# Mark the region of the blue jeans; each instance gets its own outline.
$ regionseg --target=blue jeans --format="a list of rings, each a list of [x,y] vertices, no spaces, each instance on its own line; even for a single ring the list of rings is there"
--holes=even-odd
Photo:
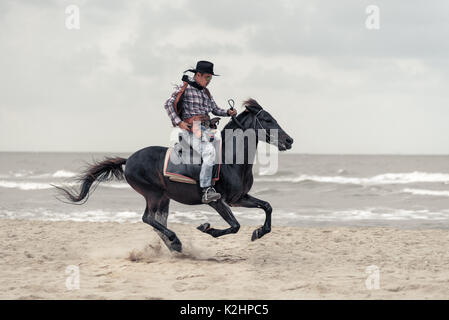
[[[201,126],[202,136],[199,138],[191,132],[186,130],[182,130],[182,139],[194,149],[201,157],[203,161],[201,168],[200,175],[200,187],[203,188],[211,186],[212,182],[212,173],[216,158],[218,150],[216,150],[216,147],[219,147],[219,143],[221,139],[220,131],[211,129],[207,129],[203,126]],[[212,135],[214,138],[212,142],[208,141]]]

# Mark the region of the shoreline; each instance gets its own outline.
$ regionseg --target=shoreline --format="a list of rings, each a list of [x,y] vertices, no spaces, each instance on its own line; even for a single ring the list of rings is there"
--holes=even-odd
[[[0,299],[233,299],[449,299],[449,231],[442,229],[401,229],[386,227],[273,227],[272,232],[261,239],[250,241],[254,227],[242,226],[238,233],[216,239],[197,230],[195,225],[169,223],[169,228],[176,232],[183,245],[183,253],[170,253],[151,227],[143,223],[47,221],[0,219],[1,258]],[[79,268],[79,289],[73,287],[74,270]],[[378,278],[379,289],[374,288]]]

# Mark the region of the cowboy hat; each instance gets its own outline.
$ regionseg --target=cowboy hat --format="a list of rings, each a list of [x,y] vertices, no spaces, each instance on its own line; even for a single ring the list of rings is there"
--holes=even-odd
[[[213,69],[213,63],[212,63],[208,61],[198,61],[195,69],[189,69],[185,71],[184,72],[184,73],[188,71],[195,73],[198,72],[203,73],[207,73],[215,76],[219,76],[218,74],[214,74]]]

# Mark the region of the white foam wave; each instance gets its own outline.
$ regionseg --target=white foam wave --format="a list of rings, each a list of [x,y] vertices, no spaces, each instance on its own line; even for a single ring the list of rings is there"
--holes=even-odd
[[[51,189],[54,187],[50,184],[58,185],[61,183],[57,182],[52,182],[44,183],[28,181],[16,181],[0,180],[0,188],[13,188],[21,190],[42,190]],[[125,189],[131,187],[126,183],[109,183],[100,183],[98,187]],[[64,183],[64,185],[73,186],[77,187],[80,183]]]
[[[388,208],[368,208],[364,209],[336,210],[334,211],[328,210],[312,215],[302,215],[298,218],[315,221],[353,221],[370,220],[393,221],[427,220],[449,220],[449,210],[444,210],[437,212],[426,210],[428,209],[418,210],[394,209]]]
[[[17,178],[25,177],[33,174],[34,172],[35,171],[27,170],[21,170],[17,172],[11,172],[12,175]]]
[[[8,174],[0,174],[0,178],[20,178],[29,176],[33,175],[34,171],[28,170],[21,170],[17,171],[9,171]]]
[[[22,190],[41,190],[53,188],[49,183],[45,183],[27,182],[20,182],[14,181],[0,180],[0,187],[7,188],[14,188]]]
[[[129,184],[125,183],[102,183],[104,184],[99,184],[100,187],[114,188],[117,189],[124,189],[131,188]]]
[[[0,210],[0,218],[17,219],[25,219],[47,221],[75,221],[80,222],[84,221],[89,222],[142,222],[143,211],[127,211],[101,210],[92,210],[68,212],[63,210],[58,211],[54,211],[44,208],[35,208],[33,209],[15,211],[9,210]],[[221,221],[221,219],[217,212],[201,210],[195,210],[191,211],[171,211],[169,217],[169,222],[188,223],[195,223],[209,221],[215,219]],[[239,219],[245,218],[248,220],[254,220],[258,222],[263,222],[264,216],[263,211],[258,211],[244,212],[234,211],[235,216]]]
[[[397,209],[387,208],[371,208],[339,210],[325,210],[319,209],[311,210],[310,208],[306,210],[290,211],[277,210],[275,215],[273,215],[273,221],[280,225],[294,225],[302,222],[357,222],[370,220],[375,221],[449,221],[449,210],[431,211],[426,209],[420,210]],[[17,219],[25,219],[51,221],[121,222],[129,222],[133,223],[140,222],[143,212],[139,211],[88,210],[84,211],[69,212],[65,211],[52,211],[45,208],[38,208],[22,211],[0,210],[0,218]],[[208,221],[214,223],[213,221],[224,223],[216,212],[212,211],[196,210],[191,211],[171,211],[169,217],[169,222],[186,223],[200,223]],[[265,218],[265,213],[261,210],[247,210],[243,211],[232,211],[237,219],[244,224],[262,224]]]
[[[73,177],[77,175],[77,173],[70,171],[62,169],[54,172],[48,173],[44,173],[36,174],[33,170],[29,170],[9,171],[9,173],[0,175],[0,178],[4,178],[8,179],[15,178],[28,178],[32,179],[51,178],[69,178]]]
[[[423,195],[438,196],[449,197],[449,191],[439,190],[432,190],[420,189],[415,189],[407,188],[402,190],[402,192],[406,193],[410,193],[416,195]]]
[[[120,211],[116,212],[104,210],[92,210],[72,212],[52,211],[42,208],[38,208],[32,210],[17,212],[9,210],[0,210],[0,217],[12,219],[26,219],[46,221],[65,221],[88,222],[137,222],[142,221],[141,219],[142,213],[131,211]]]
[[[59,170],[57,171],[51,175],[52,177],[57,178],[68,178],[76,176],[77,174],[73,172],[64,170]]]
[[[287,176],[283,177],[271,177],[255,178],[255,181],[266,182],[286,182],[297,183],[309,181],[324,183],[346,184],[367,185],[401,184],[429,182],[438,183],[449,183],[449,174],[441,173],[437,173],[415,172],[417,171],[409,173],[387,173],[366,178],[356,177],[330,176],[306,175],[305,174],[295,177],[291,177]]]

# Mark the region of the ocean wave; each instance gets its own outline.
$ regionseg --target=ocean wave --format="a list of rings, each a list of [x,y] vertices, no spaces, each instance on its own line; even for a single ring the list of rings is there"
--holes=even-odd
[[[420,189],[415,189],[407,188],[402,190],[402,192],[406,193],[410,193],[416,195],[421,195],[438,196],[449,197],[449,191],[441,190],[432,190]]]
[[[10,210],[0,210],[0,218],[15,219],[24,219],[46,221],[64,221],[87,222],[129,222],[134,223],[142,221],[143,211],[132,211],[96,210],[92,210],[68,212],[62,210],[58,211],[54,211],[43,208],[37,208],[33,209],[16,211]],[[213,219],[221,219],[218,213],[213,211],[197,210],[191,211],[171,211],[169,215],[169,222],[188,223],[204,222]],[[262,222],[265,216],[262,210],[249,212],[241,212],[237,211],[233,212],[237,218],[253,219]]]
[[[41,190],[53,188],[49,183],[45,183],[27,182],[22,182],[12,181],[0,180],[0,187],[7,188],[14,188],[22,190]]]
[[[2,174],[1,173],[0,178],[19,178],[26,177],[30,176],[34,174],[34,171],[30,170],[21,170],[17,171],[9,171],[8,174]]]
[[[52,177],[57,178],[68,178],[73,177],[77,175],[78,174],[70,171],[63,170],[59,170],[52,174],[51,175]]]
[[[377,221],[449,221],[449,210],[433,211],[425,209],[419,210],[384,208],[372,208],[337,210],[307,209],[291,211],[276,210],[276,214],[273,217],[273,222],[279,225],[301,225],[301,222],[344,222]],[[134,223],[142,221],[143,210],[138,211],[91,210],[68,212],[64,210],[56,211],[52,211],[45,208],[37,208],[33,209],[20,211],[4,210],[0,210],[0,218],[15,219],[23,219],[47,221],[106,222],[129,222]],[[168,221],[178,223],[199,223],[208,221],[212,223],[219,221],[224,223],[216,211],[192,210],[190,211],[171,211],[168,217]],[[237,219],[244,224],[262,224],[265,218],[264,210],[232,210]]]
[[[35,209],[23,211],[0,210],[0,218],[17,219],[25,219],[45,221],[64,221],[87,222],[137,222],[141,221],[142,213],[131,211],[117,211],[117,212],[105,210],[92,210],[71,212],[55,211],[48,210],[44,208],[39,208]]]
[[[44,178],[69,178],[74,177],[78,174],[77,173],[70,171],[62,169],[61,170],[57,170],[54,172],[37,174],[35,171],[31,170],[27,170],[11,171],[10,170],[8,174],[2,174],[1,173],[0,178],[4,179],[19,178],[41,179]]]
[[[105,183],[98,185],[100,186],[108,188],[120,189],[124,189],[131,188],[131,187],[128,183],[124,182],[125,183]]]
[[[304,174],[294,177],[289,176],[279,177],[269,177],[255,178],[255,182],[283,182],[298,183],[310,181],[314,182],[323,183],[345,184],[368,185],[400,184],[431,182],[435,183],[436,182],[448,184],[449,182],[449,174],[443,173],[432,173],[420,172],[414,171],[416,172],[404,173],[388,173],[365,178],[357,177],[331,176],[308,175]]]
[[[387,221],[399,221],[422,220],[428,221],[431,220],[449,220],[449,210],[434,211],[430,211],[426,209],[420,210],[397,209],[385,208],[368,208],[364,209],[336,210],[328,210],[312,215],[302,215],[298,218],[308,220],[325,222],[323,221],[342,222],[368,220]]]
[[[51,182],[45,183],[41,182],[23,181],[16,181],[0,180],[0,188],[11,188],[28,191],[31,190],[43,190],[55,188],[50,184],[59,185],[61,184],[58,182]],[[123,188],[131,188],[127,183],[100,183],[99,187],[122,189]],[[78,186],[80,183],[64,183],[63,186]]]
[[[251,193],[253,196],[266,195],[272,195],[280,193],[280,191],[276,189],[272,188],[263,188],[261,189],[255,189],[251,191]]]

